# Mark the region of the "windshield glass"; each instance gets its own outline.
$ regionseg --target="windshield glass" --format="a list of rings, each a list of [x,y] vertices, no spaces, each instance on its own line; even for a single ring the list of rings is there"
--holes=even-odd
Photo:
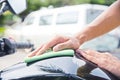
[[[23,24],[28,25],[30,25],[34,23],[34,21],[35,17],[31,15],[30,15],[26,17],[23,23]]]
[[[39,25],[51,25],[52,24],[53,16],[54,15],[42,15],[44,16],[40,16],[39,23]]]

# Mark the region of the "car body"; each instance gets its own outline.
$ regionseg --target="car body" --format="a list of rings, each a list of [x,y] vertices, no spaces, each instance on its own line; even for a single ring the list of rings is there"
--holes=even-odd
[[[95,64],[85,59],[73,50],[68,50],[70,49],[66,50],[65,50],[57,52],[48,52],[42,55],[33,57],[31,58],[26,59],[26,61],[24,62],[19,63],[14,65],[10,67],[0,71],[0,80],[57,80],[55,79],[60,80],[118,80],[120,79],[111,73],[101,68],[100,68]]]
[[[107,9],[107,6],[94,4],[82,4],[80,5],[66,6],[58,8],[48,9],[42,9],[32,12],[27,16],[22,24],[20,24],[13,29],[10,29],[6,30],[5,34],[6,36],[10,36],[14,38],[15,40],[20,41],[25,40],[29,40],[33,43],[34,43],[36,47],[37,47],[42,44],[46,42],[52,38],[53,37],[57,35],[65,35],[70,36],[78,32],[79,31],[83,30],[83,29],[86,25],[92,21],[100,14]]]

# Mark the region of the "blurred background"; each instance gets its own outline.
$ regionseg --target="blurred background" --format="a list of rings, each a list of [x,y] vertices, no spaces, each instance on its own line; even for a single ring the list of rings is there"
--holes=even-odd
[[[15,15],[9,12],[9,11],[0,16],[0,37],[3,37],[4,36],[4,32],[6,28],[6,26],[10,26],[14,24],[19,22],[24,21],[24,19],[30,12],[41,9],[43,7],[50,7],[51,6],[56,7],[60,7],[70,5],[75,5],[88,3],[91,4],[100,4],[109,6],[111,4],[115,1],[117,0],[27,0],[27,10],[26,10],[22,13],[18,15]]]
[[[0,17],[0,38],[6,37],[9,38],[9,37],[14,39],[16,41],[28,41],[34,44],[34,48],[36,48],[56,35],[66,35],[70,36],[77,32],[78,31],[82,30],[84,27],[92,21],[104,11],[114,2],[117,0],[26,0],[27,2],[27,8],[25,11],[18,15],[15,15],[8,11],[7,11],[2,15]],[[103,52],[107,51],[112,53],[119,58],[120,58],[120,55],[116,54],[120,52],[120,48],[119,50],[120,44],[120,35],[119,26],[118,28],[110,32],[109,33],[99,37],[81,46],[81,48],[88,48],[97,50]],[[30,50],[21,50],[16,54],[3,57],[0,57],[0,65],[4,65],[2,66],[0,66],[0,69],[4,68],[20,61],[22,61],[26,54],[20,54],[25,52],[30,53]]]
[[[83,27],[92,21],[104,11],[110,5],[117,0],[103,0],[97,1],[99,0],[33,0],[26,0],[27,2],[27,8],[25,11],[18,15],[15,15],[8,11],[4,13],[4,14],[0,16],[0,37],[11,37],[16,40],[19,41],[30,41],[34,43],[36,47],[37,47],[50,39],[50,37],[52,37],[55,35],[67,35],[71,35],[76,32],[82,30]],[[120,32],[116,30],[117,31],[115,31],[111,33],[117,34]],[[83,5],[83,7],[81,6],[80,8],[80,5]],[[72,7],[67,7],[67,6],[71,6]],[[98,6],[96,5],[100,5],[101,6]],[[77,29],[80,28],[82,29]],[[34,36],[34,41],[33,39]],[[84,5],[85,4],[87,5]],[[57,8],[59,9],[56,9]]]

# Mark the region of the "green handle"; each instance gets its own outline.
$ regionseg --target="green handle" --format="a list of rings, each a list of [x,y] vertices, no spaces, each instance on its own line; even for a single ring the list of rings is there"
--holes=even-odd
[[[55,57],[69,56],[73,56],[74,54],[74,50],[70,49],[66,49],[68,50],[63,50],[55,52],[52,51],[50,52],[45,53],[41,55],[32,57],[28,57],[25,59],[25,63],[29,63],[42,60]]]

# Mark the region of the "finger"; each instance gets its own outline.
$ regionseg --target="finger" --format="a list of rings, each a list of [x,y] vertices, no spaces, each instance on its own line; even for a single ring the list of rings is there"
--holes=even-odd
[[[53,39],[43,46],[36,55],[38,55],[42,54],[47,50],[51,48],[57,44],[67,41],[67,38],[66,38],[60,36],[53,38]]]
[[[79,50],[79,52],[83,57],[92,62],[96,64],[99,62],[99,58],[95,57],[90,55],[91,53],[83,51],[84,50]],[[77,51],[78,51],[78,50],[77,49]],[[93,52],[93,54],[94,54],[94,53]]]
[[[65,42],[63,43],[57,44],[57,45],[53,47],[53,51],[59,51],[65,49],[72,48],[68,45],[70,45],[69,42]]]
[[[36,52],[40,52],[39,51],[43,46],[42,44],[42,46],[37,49],[36,49],[29,54],[28,57],[31,57],[36,55],[38,53]]]
[[[54,39],[50,39],[52,40],[47,43],[43,45],[39,48],[35,50],[28,55],[28,57],[33,57],[31,56],[39,55],[43,53],[50,48],[59,43],[63,42],[67,40],[67,37],[58,36],[56,37],[52,38]]]
[[[49,47],[47,46],[52,47],[56,45],[57,44],[67,41],[69,39],[66,37],[59,36],[55,37],[44,46]]]
[[[98,52],[94,50],[84,50],[88,55],[98,58],[101,56],[101,53]]]
[[[49,47],[48,45],[48,47],[44,46],[36,53],[35,57],[36,56],[43,54],[47,49],[48,51]]]
[[[78,49],[79,48],[79,44],[78,40],[71,38],[69,38],[69,39],[65,41],[62,43],[60,43],[53,47],[53,50],[56,51],[62,50],[65,49]]]
[[[57,44],[57,38],[56,37],[52,39],[52,40],[48,42],[38,50],[34,53],[36,54],[33,54],[33,56],[37,55],[35,56],[42,54],[47,50],[52,47],[56,44]]]
[[[103,68],[109,66],[107,65],[111,62],[110,58],[111,59],[108,55],[110,54],[106,53],[102,53],[92,50],[86,50],[85,53],[86,51],[87,55],[91,56],[89,57],[85,56],[87,59],[98,65],[98,66]],[[91,57],[91,58],[90,59],[90,57]]]

